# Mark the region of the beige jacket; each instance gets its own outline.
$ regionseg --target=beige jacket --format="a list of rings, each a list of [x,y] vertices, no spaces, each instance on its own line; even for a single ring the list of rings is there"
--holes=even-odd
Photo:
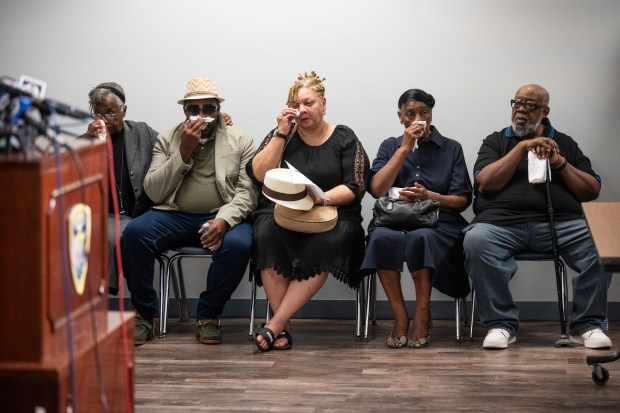
[[[226,126],[222,116],[219,116],[216,134],[215,147],[215,173],[217,189],[225,203],[217,210],[216,218],[223,218],[232,227],[248,217],[256,207],[258,191],[246,173],[246,165],[252,158],[255,152],[254,141],[250,136],[234,126]],[[179,150],[181,139],[181,123],[174,128],[159,135],[153,149],[152,161],[144,182],[144,189],[147,194],[156,205],[154,208],[162,210],[180,210],[174,202],[176,193],[182,183],[184,175],[191,170],[193,162],[190,158],[189,166],[182,161]]]

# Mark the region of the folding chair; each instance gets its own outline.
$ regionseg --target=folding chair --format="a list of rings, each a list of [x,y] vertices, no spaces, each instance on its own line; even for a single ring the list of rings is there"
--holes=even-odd
[[[164,254],[156,257],[160,264],[160,306],[159,337],[162,338],[166,336],[167,332],[167,322],[170,280],[172,281],[174,292],[179,310],[179,321],[187,321],[189,318],[184,277],[181,263],[183,259],[187,258],[202,259],[212,259],[212,251],[199,247],[179,247],[174,250],[172,254],[168,256]],[[251,303],[250,336],[252,335],[254,327],[255,301],[256,291],[256,282],[254,277],[252,277],[252,298]]]
[[[372,317],[372,325],[376,325],[375,309],[376,305],[376,275],[378,274],[374,273],[367,276],[358,289],[356,305],[357,309],[356,332],[357,339],[366,342],[368,340],[370,320]],[[467,324],[466,316],[467,312],[467,302],[466,297],[462,298],[455,298],[455,314],[456,340],[460,342],[460,322],[462,317],[465,324]],[[364,331],[362,336],[361,329],[361,318],[363,314],[364,320]],[[465,311],[461,313],[462,306]]]
[[[556,282],[558,297],[558,301],[560,317],[561,336],[555,343],[556,346],[565,346],[571,343],[567,333],[567,309],[568,305],[567,282],[567,275],[566,266],[562,258],[558,256],[557,263],[560,277],[556,277]],[[520,261],[554,261],[554,255],[552,252],[546,253],[531,251],[525,251],[515,255],[514,259]],[[473,336],[475,310],[475,291],[472,286],[472,307],[470,323],[470,340]]]

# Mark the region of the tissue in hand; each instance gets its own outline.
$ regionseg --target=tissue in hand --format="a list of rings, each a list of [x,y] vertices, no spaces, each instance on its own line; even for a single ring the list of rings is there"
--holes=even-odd
[[[551,179],[548,158],[542,159],[538,158],[534,152],[528,152],[528,178],[530,183],[535,184],[544,183],[546,182],[547,174],[549,174],[549,179]]]
[[[427,122],[426,121],[422,121],[416,120],[411,123],[411,125],[421,125],[426,129]],[[418,147],[417,141],[417,139],[416,142],[412,150],[413,153]]]
[[[195,121],[199,119],[201,119],[204,121],[204,125],[201,128],[201,130],[205,129],[208,123],[209,123],[216,119],[212,117],[204,117],[204,118],[197,115],[193,116],[190,116],[189,119],[191,121]]]
[[[204,123],[209,123],[215,119],[216,118],[210,117],[204,117],[204,118],[197,115],[193,116],[190,116],[189,119],[190,121],[194,121],[200,119],[202,119],[206,122]]]
[[[100,131],[99,132],[99,140],[102,142],[106,140],[107,134],[105,122],[101,119],[99,119],[99,120],[101,127]]]

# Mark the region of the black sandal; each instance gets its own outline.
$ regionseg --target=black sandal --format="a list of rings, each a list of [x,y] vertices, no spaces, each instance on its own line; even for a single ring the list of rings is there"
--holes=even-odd
[[[256,345],[261,352],[265,352],[269,351],[273,349],[273,344],[275,340],[273,331],[263,325],[256,329],[253,336],[253,340]],[[267,344],[267,348],[263,348],[257,339],[260,335],[263,339]]]
[[[287,340],[287,344],[283,346],[273,346],[274,351],[275,350],[290,350],[292,347],[293,342],[291,334],[285,329],[276,337],[276,340],[279,339],[283,338]]]

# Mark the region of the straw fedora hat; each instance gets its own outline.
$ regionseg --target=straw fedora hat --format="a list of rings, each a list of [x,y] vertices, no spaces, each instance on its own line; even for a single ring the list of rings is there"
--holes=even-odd
[[[214,98],[218,100],[220,103],[224,101],[224,99],[220,97],[217,92],[215,84],[213,80],[209,78],[192,78],[188,83],[186,87],[185,93],[183,98],[177,102],[182,105],[188,100],[193,100]]]
[[[307,211],[313,208],[314,200],[307,194],[306,185],[293,183],[291,171],[286,168],[277,168],[270,170],[265,174],[262,193],[269,199],[276,203],[292,209],[303,210]]]

